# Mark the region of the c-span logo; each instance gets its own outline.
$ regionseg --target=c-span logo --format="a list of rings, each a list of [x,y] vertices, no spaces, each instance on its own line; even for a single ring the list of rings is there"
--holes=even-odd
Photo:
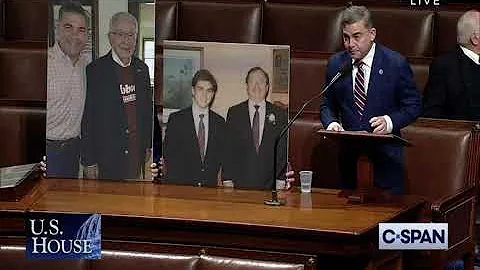
[[[448,249],[448,223],[379,223],[379,250],[444,250]]]
[[[29,213],[25,220],[25,226],[27,234],[26,250],[28,259],[101,259],[101,216],[98,214],[89,215],[85,214],[59,214],[37,213]]]

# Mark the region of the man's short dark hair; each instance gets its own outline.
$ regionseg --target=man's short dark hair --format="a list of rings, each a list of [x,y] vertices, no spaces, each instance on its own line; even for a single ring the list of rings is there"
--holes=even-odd
[[[74,13],[83,16],[87,25],[89,25],[89,16],[88,12],[84,9],[80,3],[76,2],[68,2],[64,4],[60,7],[59,14],[59,21],[61,21],[67,12],[68,13]]]
[[[364,6],[347,5],[347,8],[342,11],[341,18],[341,23],[342,27],[356,23],[362,20],[365,22],[366,27],[371,28],[373,27],[373,22],[372,20],[370,11]]]
[[[208,69],[199,69],[195,74],[192,79],[192,87],[195,87],[198,82],[201,81],[209,81],[212,86],[214,92],[216,93],[217,91],[217,82],[215,78]]]
[[[251,74],[257,71],[260,71],[265,76],[266,80],[266,84],[269,85],[269,76],[267,72],[262,68],[257,66],[250,69],[247,73],[246,80],[245,78],[245,83],[249,84],[248,83],[248,81]]]

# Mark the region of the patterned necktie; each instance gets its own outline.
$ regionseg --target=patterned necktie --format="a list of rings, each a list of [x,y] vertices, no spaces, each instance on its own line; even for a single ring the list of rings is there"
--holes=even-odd
[[[354,64],[357,66],[357,72],[355,77],[354,92],[354,101],[356,110],[360,116],[363,116],[363,114],[366,104],[367,99],[367,95],[365,91],[365,74],[362,68],[363,68],[364,64],[363,62],[359,62]]]
[[[201,159],[203,163],[204,160],[205,152],[205,126],[203,121],[204,115],[205,114],[200,114],[199,116],[200,118],[198,132],[198,141]]]
[[[258,154],[259,144],[259,140],[260,136],[259,131],[259,115],[258,108],[259,110],[259,105],[254,105],[255,111],[253,119],[252,131],[253,133],[253,140],[255,148]]]

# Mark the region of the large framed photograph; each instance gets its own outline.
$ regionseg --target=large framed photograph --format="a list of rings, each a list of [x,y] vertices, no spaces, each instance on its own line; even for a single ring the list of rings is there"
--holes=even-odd
[[[211,186],[225,185],[249,189],[272,189],[274,176],[282,183],[288,160],[288,138],[283,136],[275,146],[275,139],[288,122],[290,49],[288,45],[276,45],[208,42],[180,41],[164,40],[163,45],[163,92],[162,99],[163,108],[159,123],[163,138],[157,137],[155,143],[163,145],[162,152],[166,172],[163,176],[165,183]],[[272,167],[275,159],[276,168]]]
[[[84,9],[89,15],[89,19],[88,40],[84,50],[90,61],[98,57],[98,41],[96,37],[98,36],[97,23],[98,25],[98,0],[79,0],[75,1],[81,4]],[[71,0],[49,0],[49,26],[48,35],[49,47],[53,46],[56,40],[58,23],[59,15],[59,11],[62,4],[72,2]]]

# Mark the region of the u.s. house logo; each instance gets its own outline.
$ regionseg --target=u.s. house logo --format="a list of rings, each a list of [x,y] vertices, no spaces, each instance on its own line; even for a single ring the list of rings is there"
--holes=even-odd
[[[32,259],[101,259],[101,216],[97,214],[88,215],[84,214],[60,214],[38,213],[29,213],[25,220],[25,226],[27,233],[26,252],[27,258]]]

